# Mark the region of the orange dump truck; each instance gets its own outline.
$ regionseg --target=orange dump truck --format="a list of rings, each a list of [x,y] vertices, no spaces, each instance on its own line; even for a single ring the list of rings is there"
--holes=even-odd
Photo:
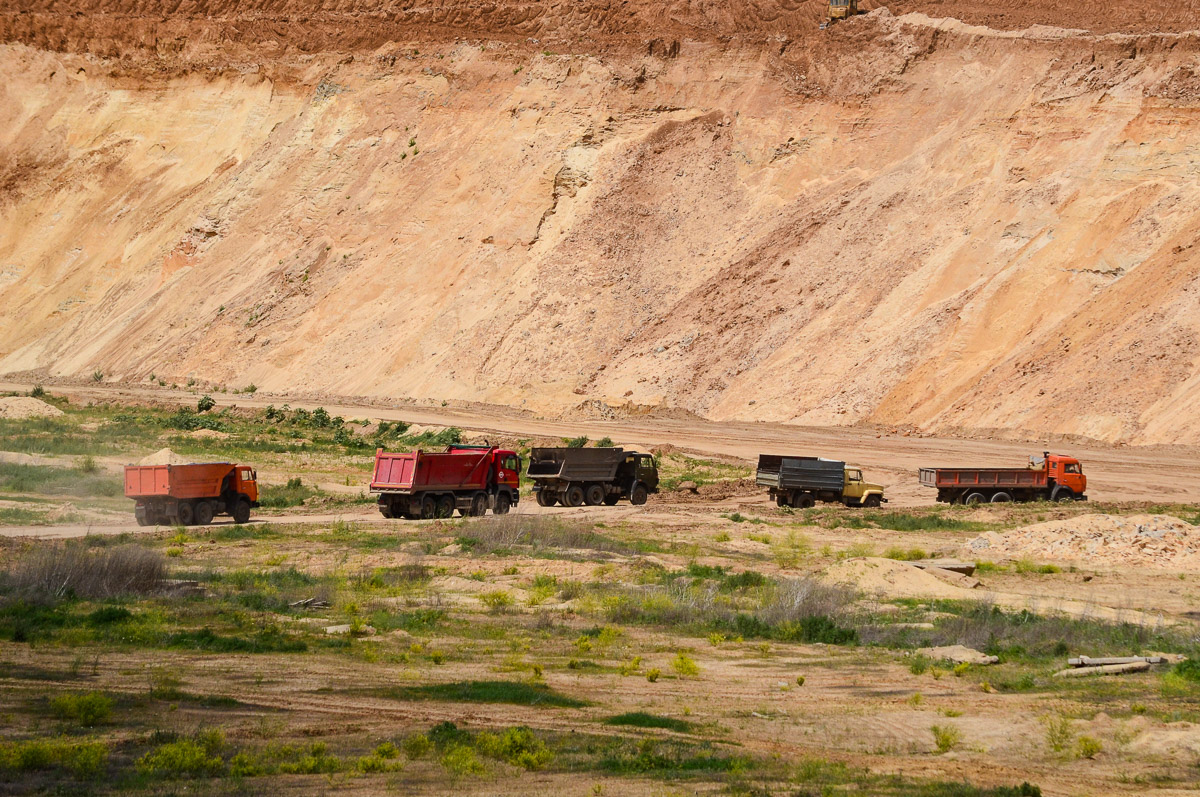
[[[968,504],[1009,502],[1086,500],[1087,479],[1078,459],[1044,452],[1041,457],[1031,457],[1029,465],[1024,468],[920,468],[919,475],[921,485],[937,489],[938,502]]]
[[[258,507],[258,490],[255,471],[251,466],[226,463],[197,463],[176,465],[125,466],[125,496],[136,500],[135,516],[139,525],[173,524],[204,525],[210,523],[215,515],[228,514],[239,524],[249,521],[251,508]]]

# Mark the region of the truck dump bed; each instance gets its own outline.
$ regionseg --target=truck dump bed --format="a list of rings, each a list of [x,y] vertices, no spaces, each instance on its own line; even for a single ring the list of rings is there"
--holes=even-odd
[[[626,455],[624,448],[535,448],[531,450],[528,477],[539,480],[557,480],[573,482],[605,482],[613,480]]]
[[[1043,469],[1034,470],[1026,468],[920,468],[919,475],[921,484],[928,487],[944,488],[967,487],[1010,488],[1045,488],[1047,484],[1047,472]]]
[[[212,498],[220,496],[222,483],[235,466],[231,463],[199,463],[195,464],[142,466],[126,466],[124,475],[125,481],[125,496],[131,498],[169,497],[179,499]]]
[[[757,484],[782,490],[841,491],[845,488],[845,462],[810,457],[769,455],[760,455],[756,477]]]
[[[488,485],[489,469],[493,449],[473,449],[434,453],[417,452],[403,453],[377,451],[374,474],[369,489],[374,492],[399,492],[486,489]]]

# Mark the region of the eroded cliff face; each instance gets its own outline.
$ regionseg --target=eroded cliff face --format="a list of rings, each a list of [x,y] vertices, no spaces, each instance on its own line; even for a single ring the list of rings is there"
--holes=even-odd
[[[210,16],[170,54],[145,42],[141,25],[176,25],[203,10],[171,10],[157,20],[106,4],[84,37],[64,34],[77,20],[20,35],[19,14],[3,17],[8,44],[0,48],[0,372],[142,380],[149,375],[286,391],[477,400],[554,413],[588,402],[683,408],[714,419],[915,425],[929,430],[1081,435],[1126,442],[1200,442],[1200,165],[1200,38],[1166,33],[1097,35],[1059,29],[998,30],[882,10],[817,33],[818,4],[775,5],[753,25],[724,3],[670,5],[656,26],[644,7],[604,16],[604,5],[489,5],[493,12],[531,15],[491,27],[452,14],[419,26],[405,15],[443,13],[448,5],[361,11],[355,39],[327,14],[296,19],[296,31],[327,25],[330,39],[272,38],[287,9]],[[102,31],[125,12],[130,24]]]

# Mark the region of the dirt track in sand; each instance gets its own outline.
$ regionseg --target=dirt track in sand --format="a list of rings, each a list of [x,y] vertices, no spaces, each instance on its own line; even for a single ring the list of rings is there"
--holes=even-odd
[[[1089,479],[1089,496],[1095,501],[1200,502],[1200,450],[1185,446],[1117,447],[1047,441],[1043,443],[909,436],[861,428],[828,428],[767,424],[716,423],[694,419],[631,418],[616,420],[548,420],[529,417],[503,408],[470,410],[415,406],[380,406],[376,403],[324,402],[276,396],[239,396],[232,400],[222,397],[217,406],[263,407],[288,403],[295,407],[325,406],[330,412],[349,418],[369,417],[429,425],[451,425],[482,434],[493,432],[511,436],[612,438],[616,444],[648,449],[664,445],[708,455],[730,456],[752,463],[765,452],[798,452],[840,458],[864,467],[869,477],[883,483],[894,506],[932,505],[932,492],[917,483],[917,470],[924,466],[985,465],[1018,467],[1043,448],[1069,452],[1082,460]],[[155,389],[88,386],[53,388],[77,400],[155,401],[193,405],[197,397],[182,392]],[[27,385],[0,382],[0,390],[29,390]]]

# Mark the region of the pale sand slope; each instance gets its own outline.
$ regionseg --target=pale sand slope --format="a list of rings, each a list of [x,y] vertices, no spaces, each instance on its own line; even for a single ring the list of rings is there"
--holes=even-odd
[[[280,390],[481,400],[553,413],[588,401],[681,407],[711,418],[831,424],[915,424],[928,429],[1079,434],[1110,441],[1200,443],[1200,172],[1200,92],[1194,36],[1097,37],[1056,29],[1014,33],[879,11],[787,48],[771,35],[728,46],[707,35],[729,21],[680,26],[677,51],[632,35],[628,49],[536,45],[519,35],[501,42],[380,43],[368,53],[249,50],[224,64],[208,39],[202,68],[181,71],[193,49],[182,48],[163,75],[15,44],[0,50],[0,324],[0,372],[199,380]]]

